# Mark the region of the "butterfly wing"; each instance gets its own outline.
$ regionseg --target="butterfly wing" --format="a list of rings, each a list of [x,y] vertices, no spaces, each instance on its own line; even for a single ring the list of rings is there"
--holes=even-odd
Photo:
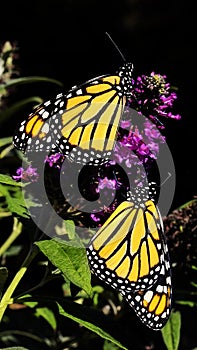
[[[163,229],[163,225],[160,213],[153,201],[149,199],[142,205],[127,201],[121,203],[108,219],[102,227],[92,239],[88,248],[87,252],[91,270],[102,280],[121,293],[133,308],[141,321],[151,328],[155,330],[161,329],[167,321],[170,313],[171,303],[171,274],[167,244],[166,245]]]
[[[61,115],[62,128],[61,132],[62,136],[57,142],[58,147],[64,154],[68,155],[71,159],[81,163],[93,162],[95,158],[100,159],[108,159],[114,146],[115,141],[117,137],[117,131],[122,113],[126,100],[124,95],[120,93],[119,89],[121,80],[120,76],[106,76],[91,81],[87,84],[81,86],[76,90],[70,92],[66,97],[66,105],[65,112]]]
[[[164,256],[162,248],[162,230],[159,213],[153,201],[150,200],[145,203],[144,207],[135,206],[133,202],[125,201],[121,203],[111,215],[102,227],[98,231],[91,241],[87,251],[91,269],[96,275],[114,288],[121,291],[123,290],[128,291],[144,290],[151,287],[159,277]]]
[[[155,330],[159,330],[165,325],[168,320],[170,314],[171,308],[172,293],[171,278],[171,274],[167,244],[163,240],[163,245],[162,249],[164,253],[162,260],[162,264],[159,276],[156,282],[149,289],[145,290],[141,290],[137,292],[133,293],[125,293],[121,291],[121,293],[132,307],[137,315],[144,324],[150,328]]]
[[[51,149],[55,147],[56,138],[61,137],[60,130],[60,122],[58,117],[60,108],[65,105],[65,100],[62,94],[57,95],[55,99],[45,102],[34,108],[32,113],[24,120],[20,123],[16,130],[13,138],[13,142],[15,147],[23,152],[30,151],[46,151],[47,154]]]
[[[38,151],[43,150],[48,151],[57,147],[64,155],[77,162],[86,164],[95,160],[107,159],[110,155],[115,143],[118,128],[123,109],[126,101],[126,96],[131,85],[131,80],[132,64],[126,64],[119,71],[118,75],[107,75],[93,79],[77,87],[72,88],[66,95],[60,94],[54,99],[48,101],[37,107],[29,117],[20,124],[14,136],[13,142],[16,148],[25,152],[26,151],[34,150]]]

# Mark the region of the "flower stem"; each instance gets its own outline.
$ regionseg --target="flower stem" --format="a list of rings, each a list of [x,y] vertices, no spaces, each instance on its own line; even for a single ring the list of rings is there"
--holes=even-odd
[[[11,298],[17,286],[27,270],[27,269],[31,262],[38,253],[39,251],[37,247],[35,246],[33,246],[33,247],[27,256],[21,267],[17,273],[16,274],[6,291],[3,296],[0,303],[0,323],[6,309],[8,305],[12,303],[13,299]]]

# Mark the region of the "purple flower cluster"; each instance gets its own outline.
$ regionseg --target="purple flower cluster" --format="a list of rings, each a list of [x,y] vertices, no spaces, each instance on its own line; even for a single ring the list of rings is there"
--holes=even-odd
[[[165,142],[165,137],[160,133],[159,129],[164,129],[164,125],[160,121],[163,117],[176,119],[178,120],[182,117],[178,114],[174,115],[171,111],[173,104],[177,97],[176,93],[172,90],[170,85],[166,80],[166,75],[155,74],[153,71],[149,76],[143,75],[133,79],[133,85],[130,98],[128,100],[127,107],[120,125],[123,130],[125,129],[130,130],[122,136],[116,144],[115,149],[115,158],[119,164],[124,163],[127,168],[148,164],[151,166],[152,160],[156,160],[159,150],[160,144]],[[138,112],[140,119],[140,114],[148,118],[146,119],[141,117],[140,123],[141,127],[139,128],[132,119],[132,109]]]
[[[111,180],[113,179],[107,179],[109,178],[105,176],[104,178],[99,178],[98,181],[98,186],[96,192],[99,193],[101,189],[107,188],[110,189],[117,189],[118,185],[117,181],[115,179]]]
[[[162,75],[152,72],[149,76],[143,75],[137,77],[135,81],[133,78],[133,85],[131,97],[128,101],[128,106],[131,107],[151,120],[160,128],[164,128],[163,124],[159,120],[160,117],[170,118],[179,120],[182,117],[178,114],[173,114],[171,110],[174,102],[177,98],[177,94],[172,90],[170,84],[166,80],[166,75]]]
[[[116,141],[115,150],[115,158],[120,165],[123,161],[128,169],[133,166],[140,165],[147,163],[147,162],[157,158],[157,155],[159,151],[159,144],[164,143],[166,138],[159,132],[157,128],[153,123],[147,120],[143,124],[143,128],[140,132],[137,126],[131,126],[128,135],[124,135],[117,143]],[[122,126],[126,123],[124,122],[120,125]]]
[[[64,160],[65,157],[64,156],[62,153],[56,153],[49,156],[46,156],[45,160],[44,161],[46,164],[47,162],[50,167],[52,167],[61,168],[61,164]]]
[[[35,167],[34,169],[31,165],[29,166],[28,166],[26,170],[23,167],[19,167],[16,171],[16,175],[13,175],[12,178],[17,181],[19,181],[23,180],[25,182],[36,182],[38,180],[39,176]]]

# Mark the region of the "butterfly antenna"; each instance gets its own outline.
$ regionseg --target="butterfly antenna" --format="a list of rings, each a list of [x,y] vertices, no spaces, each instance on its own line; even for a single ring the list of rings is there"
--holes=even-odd
[[[112,43],[116,49],[118,51],[124,62],[126,62],[126,60],[124,56],[117,45],[112,38],[108,32],[105,32],[105,33],[108,37],[109,39]]]

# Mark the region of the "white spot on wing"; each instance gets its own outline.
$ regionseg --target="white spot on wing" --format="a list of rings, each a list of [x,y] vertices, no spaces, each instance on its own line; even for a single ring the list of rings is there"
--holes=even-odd
[[[153,292],[151,291],[147,291],[144,296],[144,299],[148,302],[150,302],[151,298],[152,300]]]
[[[47,111],[44,111],[43,115],[42,113],[42,118],[44,119],[48,118],[49,114]]]
[[[156,289],[158,293],[162,293],[163,291],[163,286],[159,285],[158,285]]]
[[[46,133],[46,135],[49,131],[49,124],[47,123],[45,123],[42,128],[42,130],[41,128],[42,132]]]

